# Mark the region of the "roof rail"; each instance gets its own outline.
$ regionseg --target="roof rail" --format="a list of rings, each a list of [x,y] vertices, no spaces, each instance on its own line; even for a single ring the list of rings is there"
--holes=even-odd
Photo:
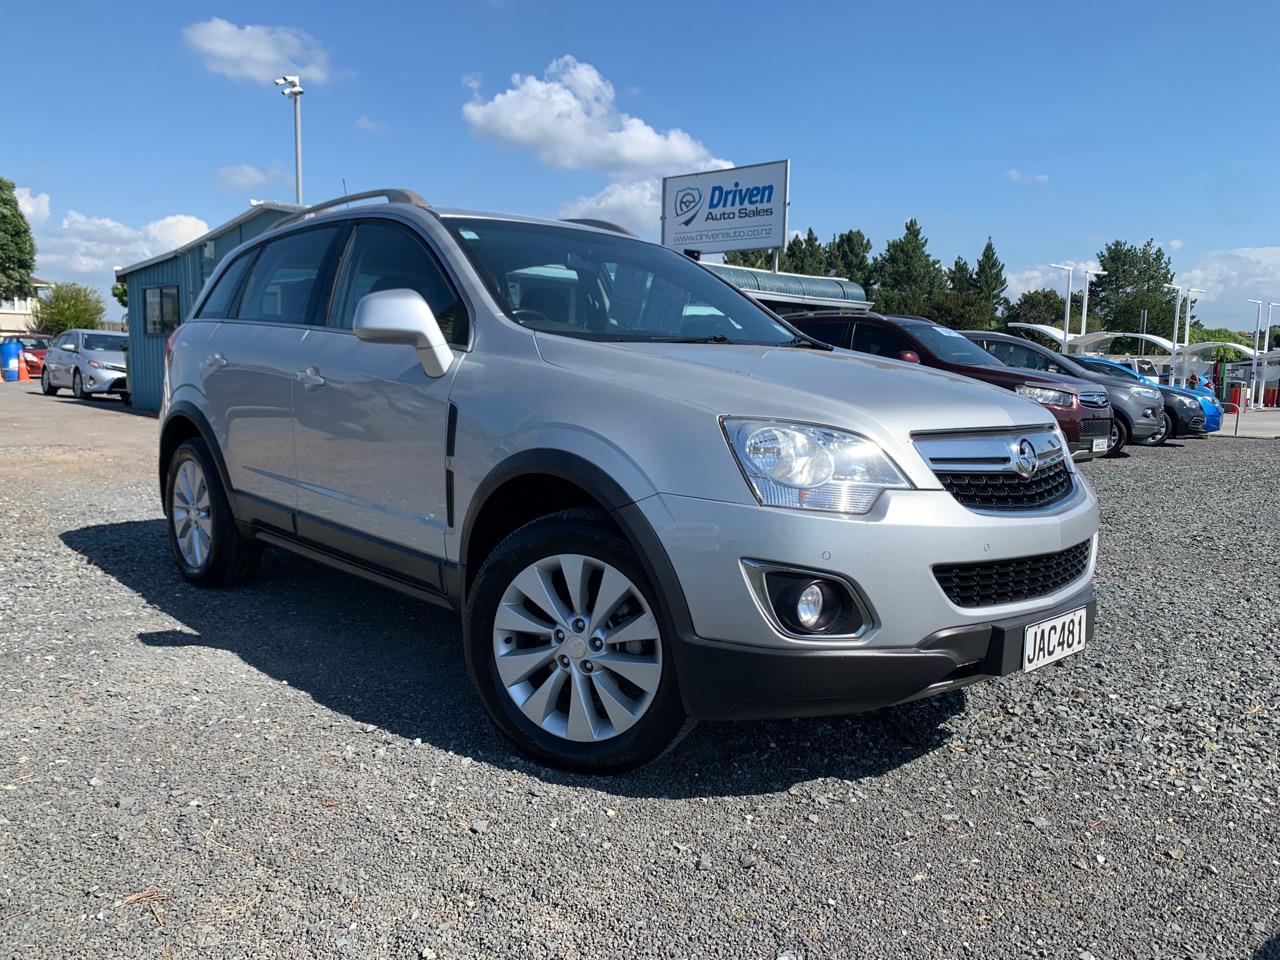
[[[635,235],[630,231],[618,225],[605,220],[588,218],[562,218],[562,222],[570,223],[592,227],[634,237]]]
[[[427,201],[414,191],[397,188],[386,188],[346,195],[309,206],[304,210],[282,219],[272,226],[272,230],[312,217],[321,211],[357,201],[375,198],[385,198],[388,203],[406,203],[425,208],[429,207]]]

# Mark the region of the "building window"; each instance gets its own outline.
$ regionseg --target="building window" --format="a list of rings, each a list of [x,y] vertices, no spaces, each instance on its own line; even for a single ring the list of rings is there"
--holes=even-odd
[[[144,289],[145,333],[149,335],[166,335],[176,328],[181,322],[178,287],[174,286],[152,287]]]

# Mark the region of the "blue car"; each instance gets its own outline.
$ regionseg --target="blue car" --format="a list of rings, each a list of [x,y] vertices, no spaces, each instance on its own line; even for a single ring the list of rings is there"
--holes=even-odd
[[[1160,390],[1164,399],[1164,425],[1154,436],[1139,442],[1143,445],[1158,445],[1172,437],[1202,435],[1218,431],[1221,427],[1223,409],[1212,392],[1180,388],[1161,384],[1137,373],[1129,366],[1094,357],[1071,357],[1077,362],[1095,371],[1125,377],[1155,386]]]

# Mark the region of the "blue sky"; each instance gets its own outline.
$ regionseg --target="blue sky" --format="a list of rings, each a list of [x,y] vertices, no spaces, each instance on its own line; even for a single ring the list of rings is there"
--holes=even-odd
[[[1207,325],[1252,326],[1250,298],[1280,299],[1280,3],[1251,3],[961,4],[565,3],[390,3],[297,5],[60,2],[16,5],[4,15],[10,43],[0,64],[4,137],[0,174],[16,180],[36,231],[42,276],[108,285],[111,267],[161,252],[237,214],[250,197],[292,199],[292,133],[288,103],[269,82],[284,71],[302,73],[306,194],[312,201],[373,186],[409,185],[437,204],[542,214],[597,212],[657,235],[656,177],[725,161],[792,160],[792,227],[813,226],[822,237],[859,227],[881,248],[912,215],[922,222],[935,257],[974,259],[990,233],[1017,290],[1063,283],[1049,261],[1087,262],[1108,239],[1157,240],[1170,249],[1180,280],[1208,290],[1196,312]]]

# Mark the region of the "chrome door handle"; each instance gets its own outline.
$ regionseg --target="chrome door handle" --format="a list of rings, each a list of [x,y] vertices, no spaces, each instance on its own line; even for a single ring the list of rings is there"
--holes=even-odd
[[[205,358],[204,364],[206,367],[217,368],[223,368],[227,366],[229,362],[222,352],[219,351]]]
[[[310,366],[304,370],[296,371],[293,378],[298,382],[307,386],[323,386],[326,382],[324,377],[319,375],[318,368],[314,366]]]

